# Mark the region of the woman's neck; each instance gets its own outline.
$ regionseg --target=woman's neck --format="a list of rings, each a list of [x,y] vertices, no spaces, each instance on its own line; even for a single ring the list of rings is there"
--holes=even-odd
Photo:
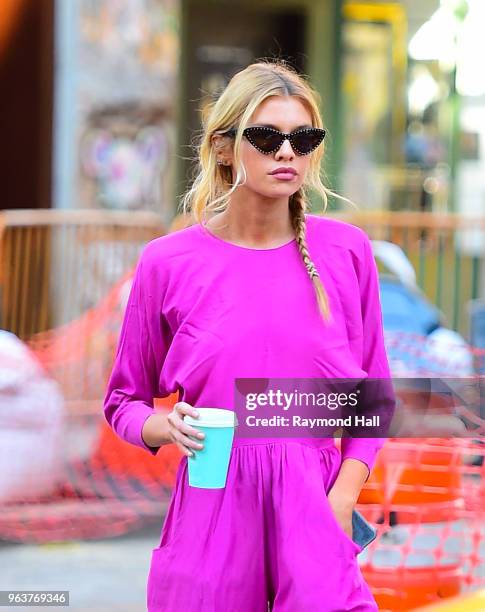
[[[213,233],[222,239],[239,245],[254,248],[273,248],[291,240],[294,236],[294,231],[291,222],[288,201],[276,204],[274,199],[271,205],[261,205],[259,209],[252,205],[243,206],[235,204],[231,201],[226,210],[211,217],[206,226]]]

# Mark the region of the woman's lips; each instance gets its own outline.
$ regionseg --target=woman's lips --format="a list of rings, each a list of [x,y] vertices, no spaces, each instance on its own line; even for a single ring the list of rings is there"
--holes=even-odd
[[[272,173],[271,176],[279,180],[288,181],[294,179],[297,175],[291,172],[285,172],[283,171],[281,172]]]

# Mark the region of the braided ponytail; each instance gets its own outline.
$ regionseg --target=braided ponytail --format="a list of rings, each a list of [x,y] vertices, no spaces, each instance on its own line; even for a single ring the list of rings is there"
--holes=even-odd
[[[330,314],[328,296],[322,283],[318,272],[315,265],[310,257],[306,240],[306,222],[304,214],[306,206],[304,198],[301,189],[290,197],[289,206],[292,224],[294,229],[299,250],[308,273],[316,291],[317,300],[321,314],[327,323],[330,319]]]

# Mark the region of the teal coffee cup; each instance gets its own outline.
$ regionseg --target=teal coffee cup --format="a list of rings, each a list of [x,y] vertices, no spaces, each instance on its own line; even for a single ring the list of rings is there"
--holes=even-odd
[[[225,487],[234,434],[234,429],[237,424],[236,413],[230,410],[214,408],[202,408],[196,407],[200,417],[196,418],[186,414],[183,421],[203,432],[206,437],[202,440],[196,440],[203,443],[204,448],[200,450],[192,448],[193,456],[188,458],[188,465],[189,485],[193,487],[215,489]]]

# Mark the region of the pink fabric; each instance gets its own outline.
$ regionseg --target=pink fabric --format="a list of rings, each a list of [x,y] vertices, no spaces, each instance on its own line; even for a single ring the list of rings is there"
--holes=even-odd
[[[165,521],[159,546],[153,549],[147,587],[147,612],[177,612],[188,610],[199,612],[268,612],[268,601],[272,612],[375,612],[378,608],[359,567],[357,556],[361,549],[340,527],[327,500],[327,495],[340,469],[340,455],[335,445],[318,447],[317,441],[307,444],[295,441],[266,443],[262,440],[250,443],[240,438],[233,447],[225,489],[201,489],[188,486],[187,458],[183,457],[178,469],[175,489]]]
[[[137,267],[122,329],[116,358],[106,394],[104,409],[106,419],[120,437],[155,454],[159,449],[147,447],[141,436],[142,425],[153,412],[153,397],[164,397],[180,389],[180,399],[193,405],[234,409],[234,377],[264,377],[391,378],[384,344],[377,270],[369,239],[360,228],[338,220],[307,214],[307,245],[328,294],[334,321],[328,328],[323,325],[318,312],[315,293],[294,240],[280,247],[261,250],[234,245],[220,239],[198,224],[151,241],[144,250]],[[360,459],[371,469],[385,438],[347,438],[342,438],[342,457]]]
[[[277,248],[261,250],[229,244],[198,224],[150,242],[144,249],[136,271],[103,408],[108,422],[120,437],[155,454],[158,449],[146,446],[141,435],[144,422],[153,412],[153,398],[180,391],[179,399],[200,407],[234,408],[234,378],[391,378],[384,345],[377,270],[368,237],[361,229],[340,221],[307,214],[307,245],[328,294],[333,321],[325,326],[318,310],[315,292],[294,240]],[[336,448],[333,438],[236,439],[233,444],[226,487],[220,490],[198,489],[188,485],[187,458],[182,456],[170,505],[163,527],[160,545],[153,552],[147,591],[148,612],[188,609],[206,612],[264,611],[293,612],[297,610],[369,612],[378,609],[356,563],[360,548],[343,532],[332,512],[326,495],[338,474],[342,460],[351,457],[362,461],[371,470],[384,438],[343,438],[341,452]]]

